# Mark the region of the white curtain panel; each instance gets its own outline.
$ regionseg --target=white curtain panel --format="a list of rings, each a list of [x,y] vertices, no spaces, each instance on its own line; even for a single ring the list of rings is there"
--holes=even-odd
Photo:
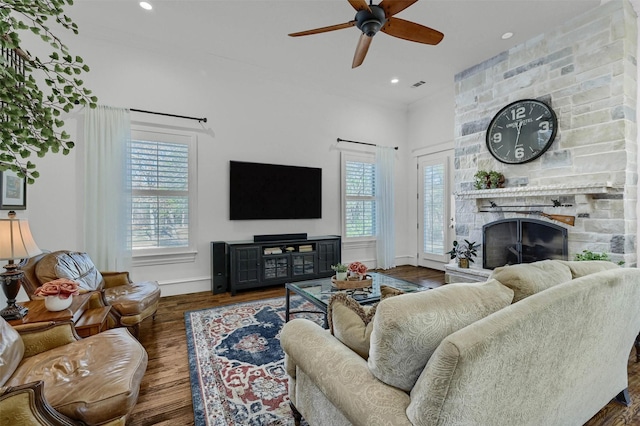
[[[377,258],[377,268],[388,269],[395,267],[395,239],[394,180],[395,158],[395,149],[391,147],[386,147],[378,146],[376,150],[376,223],[377,240],[376,242]]]
[[[131,241],[130,234],[131,212],[131,199],[129,163],[130,127],[130,115],[128,109],[103,106],[98,106],[94,109],[87,109],[84,130],[85,149],[84,224],[84,239],[85,249],[99,270],[108,271],[127,271],[131,265]]]

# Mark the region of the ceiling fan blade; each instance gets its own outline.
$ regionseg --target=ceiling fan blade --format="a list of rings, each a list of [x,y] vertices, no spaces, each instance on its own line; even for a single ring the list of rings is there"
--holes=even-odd
[[[424,44],[437,45],[443,39],[444,34],[434,29],[412,22],[404,20],[399,18],[391,17],[381,29],[385,33],[395,37]]]
[[[355,20],[344,23],[315,29],[299,32],[289,34],[289,36],[294,37],[303,36],[321,33],[348,28],[353,26],[357,23]]]
[[[372,38],[362,33],[359,39],[357,47],[354,56],[352,64],[352,68],[355,68],[361,65],[363,62],[367,53],[372,40]]]
[[[419,0],[383,0],[379,5],[385,12],[386,17],[389,18],[407,8]]]
[[[366,0],[348,0],[348,1],[356,11],[359,11],[364,9],[370,11],[369,5],[367,4]]]

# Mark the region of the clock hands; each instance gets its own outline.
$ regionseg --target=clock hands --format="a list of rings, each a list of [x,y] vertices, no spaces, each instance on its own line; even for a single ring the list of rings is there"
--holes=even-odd
[[[518,144],[522,126],[523,125],[523,121],[519,121],[516,126],[517,132],[514,148],[518,146],[520,144]]]

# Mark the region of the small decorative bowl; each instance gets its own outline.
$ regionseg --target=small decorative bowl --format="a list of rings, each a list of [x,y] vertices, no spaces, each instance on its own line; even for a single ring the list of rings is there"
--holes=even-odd
[[[72,296],[67,297],[69,298],[63,299],[57,296],[45,296],[44,302],[46,309],[53,312],[61,311],[68,308],[72,304]]]

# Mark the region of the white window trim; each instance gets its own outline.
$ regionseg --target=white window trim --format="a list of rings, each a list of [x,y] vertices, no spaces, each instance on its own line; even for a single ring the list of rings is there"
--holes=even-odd
[[[375,163],[375,153],[368,153],[342,152],[341,155],[341,230],[343,243],[349,245],[349,244],[353,245],[356,243],[369,243],[374,242],[377,240],[376,236],[358,237],[347,237],[346,226],[346,165],[347,161],[353,161],[367,163]],[[370,246],[370,244],[365,244],[365,246]]]
[[[196,240],[198,219],[197,214],[198,210],[197,199],[197,135],[192,132],[177,130],[159,125],[154,127],[132,124],[131,129],[132,140],[145,139],[170,143],[186,143],[189,147],[189,157],[188,161],[189,173],[189,183],[188,187],[189,197],[189,246],[177,248],[132,249],[132,263],[134,267],[141,266],[151,266],[164,264],[185,263],[193,263],[198,253]]]

